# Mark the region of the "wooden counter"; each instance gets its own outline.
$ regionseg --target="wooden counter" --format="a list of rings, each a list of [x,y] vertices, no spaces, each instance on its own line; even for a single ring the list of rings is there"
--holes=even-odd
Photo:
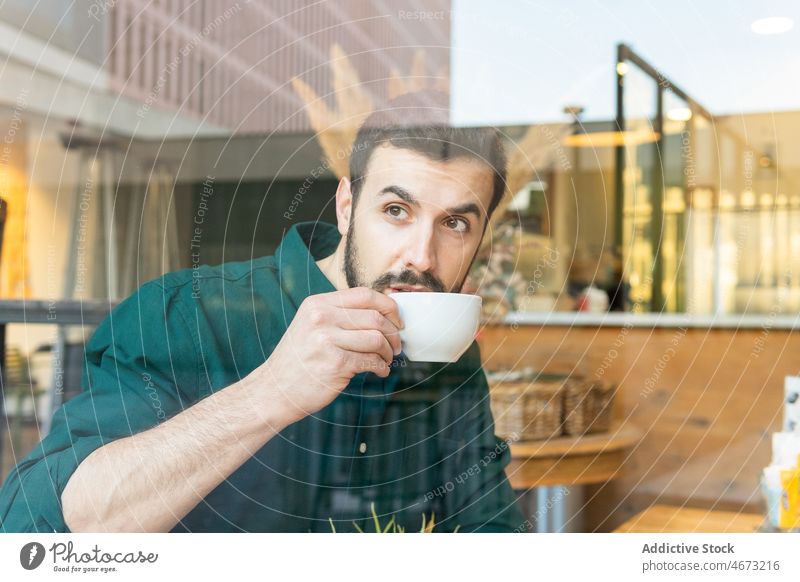
[[[639,442],[641,435],[636,429],[624,428],[601,434],[558,438],[539,441],[519,441],[510,445],[512,459],[507,469],[510,484],[516,489],[528,489],[534,487],[562,485],[579,485],[604,482],[614,478],[630,454],[632,448]]]
[[[588,531],[610,531],[648,507],[660,503],[676,506],[715,507],[736,512],[762,513],[764,509],[759,480],[762,468],[771,462],[771,433],[780,430],[784,376],[797,374],[797,355],[800,351],[800,331],[781,329],[768,323],[760,328],[746,329],[644,327],[497,325],[483,327],[479,340],[485,370],[530,368],[547,373],[580,375],[590,380],[598,379],[618,384],[614,407],[614,420],[621,425],[637,427],[642,433],[641,443],[633,449],[624,471],[611,482],[590,486],[590,501],[583,511]]]
[[[758,514],[711,510],[663,505],[655,505],[638,514],[624,523],[614,531],[618,533],[752,533],[758,531],[764,520],[764,516]]]

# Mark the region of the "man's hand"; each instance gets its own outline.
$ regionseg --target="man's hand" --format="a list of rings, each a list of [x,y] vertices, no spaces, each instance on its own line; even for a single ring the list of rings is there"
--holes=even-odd
[[[401,352],[399,330],[402,326],[397,305],[389,296],[365,287],[358,287],[309,297],[303,302],[289,327],[267,361],[244,379],[248,383],[261,384],[265,390],[280,399],[298,420],[316,412],[334,400],[356,374],[368,371],[382,377],[388,376],[393,357]]]

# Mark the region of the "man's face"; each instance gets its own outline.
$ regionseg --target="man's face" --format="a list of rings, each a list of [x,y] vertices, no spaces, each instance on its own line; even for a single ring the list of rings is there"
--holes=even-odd
[[[349,287],[366,286],[385,293],[407,291],[460,292],[481,240],[493,191],[493,172],[487,164],[472,158],[462,157],[444,161],[434,161],[414,151],[387,146],[377,148],[371,155],[355,209],[339,208],[340,232],[346,224],[344,269]]]

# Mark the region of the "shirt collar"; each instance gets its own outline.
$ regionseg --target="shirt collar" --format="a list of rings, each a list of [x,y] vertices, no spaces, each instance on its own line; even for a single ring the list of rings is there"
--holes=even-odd
[[[341,237],[335,225],[319,221],[300,222],[292,226],[282,240],[274,255],[278,267],[281,286],[297,307],[310,295],[335,291],[333,284],[317,266],[316,261],[333,253],[337,246]]]

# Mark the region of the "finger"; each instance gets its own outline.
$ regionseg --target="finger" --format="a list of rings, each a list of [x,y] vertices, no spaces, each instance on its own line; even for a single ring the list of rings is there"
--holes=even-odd
[[[357,352],[361,354],[377,354],[387,363],[392,361],[394,356],[391,346],[385,336],[380,332],[376,330],[339,330],[334,333],[334,341],[336,345],[342,349],[352,352]]]
[[[382,333],[389,342],[394,354],[399,354],[401,350],[401,342],[398,327],[379,311],[371,309],[333,309],[333,324],[343,329],[352,330],[361,330],[376,329]]]
[[[396,302],[386,295],[366,287],[356,287],[319,295],[323,300],[341,308],[375,309],[388,318],[398,329],[402,329],[403,325],[399,315],[399,310]]]
[[[351,365],[352,369],[355,373],[366,372],[371,372],[381,377],[387,377],[390,372],[390,366],[380,355],[372,354],[351,352]]]

